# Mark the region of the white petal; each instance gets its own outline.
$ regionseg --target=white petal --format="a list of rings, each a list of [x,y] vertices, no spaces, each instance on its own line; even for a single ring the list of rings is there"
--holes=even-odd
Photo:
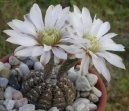
[[[40,60],[40,62],[45,65],[49,62],[51,55],[50,56],[50,51],[46,52],[45,52],[41,55]]]
[[[30,46],[37,45],[38,44],[36,40],[31,37],[27,35],[18,33],[13,30],[5,30],[4,32],[10,36],[12,37],[10,37],[5,41],[11,42],[11,43],[25,46]]]
[[[19,47],[22,49],[16,49],[15,51],[15,55],[18,56],[26,56],[24,57],[33,56],[39,56],[43,54],[44,52],[43,51],[43,47],[41,46],[35,46],[31,47],[21,47],[23,48]]]
[[[97,71],[103,75],[105,79],[109,82],[111,78],[110,75],[109,70],[107,68],[103,59],[98,57],[96,60],[96,56],[95,58],[92,54],[92,61]]]
[[[89,10],[87,8],[83,8],[82,11],[82,18],[84,30],[85,33],[89,33],[88,32],[91,28],[92,24],[92,20]]]
[[[36,4],[34,4],[31,9],[29,14],[30,18],[30,19],[37,29],[39,31],[40,31],[44,29],[43,18],[42,17],[42,13],[38,5]]]
[[[73,45],[61,45],[59,44],[58,46],[63,49],[67,52],[71,54],[74,54],[80,52],[80,50],[77,46]]]
[[[45,45],[44,46],[44,51],[49,51],[53,48],[51,46]]]
[[[84,75],[88,73],[89,65],[89,56],[87,55],[83,55],[82,62],[81,60],[80,72],[83,76]]]
[[[12,21],[12,23],[14,27],[13,29],[15,30],[15,27],[17,31],[18,30],[20,32],[33,35],[36,36],[36,33],[35,28],[30,22],[24,21],[25,22],[18,20],[16,20],[16,19]]]
[[[108,44],[110,43],[101,43],[100,48],[101,46],[101,50],[115,51],[125,51],[124,46],[120,44],[112,43]]]
[[[103,39],[110,38],[110,39],[118,35],[115,33],[109,33],[105,35],[101,38]]]
[[[115,66],[120,68],[125,69],[125,67],[123,63],[122,64],[122,59],[118,56],[114,54],[107,52],[101,52],[96,54],[98,55],[105,58],[108,62]]]
[[[60,15],[59,17],[58,15],[58,20],[57,20],[55,28],[56,26],[59,30],[60,29],[67,24],[65,24],[65,23],[69,16],[69,7],[65,7],[67,8],[63,9]]]
[[[74,13],[80,14],[81,12],[79,8],[75,5],[74,6]]]
[[[52,50],[54,54],[57,58],[63,59],[67,59],[67,55],[62,49],[56,48],[52,48]]]
[[[104,22],[101,26],[98,32],[97,37],[99,38],[105,34],[110,30],[110,26],[109,22]]]
[[[51,23],[52,17],[51,18],[52,14],[52,11],[54,7],[53,5],[50,5],[47,10],[46,12],[45,19],[45,27],[49,27]]]
[[[103,23],[102,20],[98,19],[96,21],[96,18],[93,22],[92,27],[90,33],[91,34],[94,36],[96,36],[99,30],[102,23]]]

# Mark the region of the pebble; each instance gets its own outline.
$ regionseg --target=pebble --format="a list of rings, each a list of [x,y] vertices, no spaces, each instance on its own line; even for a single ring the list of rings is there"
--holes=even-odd
[[[12,96],[13,99],[15,100],[19,100],[23,98],[23,96],[21,92],[19,91],[15,91]]]
[[[16,108],[18,109],[19,108],[27,104],[28,104],[28,102],[27,98],[23,98],[19,100],[16,100],[15,107]]]
[[[14,75],[12,74],[9,79],[9,85],[15,89],[18,90],[20,89],[20,83],[19,85],[18,80],[16,76],[17,75]]]
[[[80,94],[81,97],[85,98],[89,96],[90,94],[90,92],[86,91],[81,91]]]
[[[34,66],[34,70],[43,70],[44,68],[41,62],[35,62]]]
[[[10,70],[11,69],[11,65],[9,63],[5,63],[4,66],[8,69]]]
[[[83,103],[81,103],[75,106],[74,107],[74,111],[90,111],[89,107],[85,104]]]
[[[4,98],[4,92],[3,88],[0,88],[0,100],[3,100]]]
[[[28,57],[24,60],[22,61],[30,68],[28,69],[32,69],[34,65],[34,60],[30,57]]]
[[[4,63],[2,62],[0,62],[0,71],[5,68]]]
[[[56,108],[58,107],[53,107],[47,111],[58,111],[60,110]]]
[[[5,90],[4,95],[5,99],[12,99],[13,95],[13,94],[16,90],[15,89],[11,87],[7,87]]]
[[[79,98],[75,100],[73,104],[73,107],[75,107],[79,105],[80,104],[85,104],[86,105],[90,103],[91,102],[87,99],[85,98]]]
[[[96,95],[91,93],[89,96],[89,99],[90,101],[95,103],[99,101],[99,99]]]
[[[78,77],[75,83],[76,87],[77,90],[80,91],[90,91],[91,89],[90,83],[89,82],[85,76],[78,76]]]
[[[37,109],[39,110],[34,110],[37,111],[45,111],[47,110]]]
[[[97,107],[97,105],[93,103],[89,103],[91,104],[88,104],[90,111],[96,111]]]
[[[2,105],[0,103],[0,111],[5,111],[7,109]]]
[[[23,63],[21,63],[19,67],[21,71],[23,74],[23,76],[25,79],[28,78],[28,77],[30,73],[29,67],[25,64]]]
[[[15,102],[14,100],[8,100],[8,99],[4,101],[4,105],[5,105],[7,110],[10,110],[14,108]]]
[[[11,71],[7,68],[3,68],[0,72],[0,76],[5,78],[9,79],[10,75],[11,75]]]
[[[0,77],[0,87],[5,88],[6,88],[6,87],[8,83],[9,82],[7,78]]]
[[[73,107],[69,105],[69,106],[66,107],[66,111],[74,111]]]
[[[13,66],[19,65],[20,63],[20,61],[14,56],[10,56],[9,59],[9,64],[11,64]]]
[[[102,92],[98,89],[96,87],[92,87],[92,91],[96,96],[101,97],[102,96]]]
[[[79,75],[79,73],[73,68],[75,67],[71,68],[68,72],[68,76],[71,81],[75,82],[77,79]]]
[[[90,73],[86,75],[89,82],[91,86],[93,86],[97,83],[98,79],[99,78],[95,75]]]
[[[31,104],[27,104],[19,108],[19,111],[35,111],[35,105]]]

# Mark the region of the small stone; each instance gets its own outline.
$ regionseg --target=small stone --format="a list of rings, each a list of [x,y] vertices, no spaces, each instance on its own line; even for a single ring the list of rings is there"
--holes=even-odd
[[[90,91],[91,89],[90,83],[89,82],[85,76],[79,76],[76,81],[75,83],[76,85],[76,89],[79,91]]]
[[[4,89],[2,88],[0,88],[0,100],[3,100],[4,98]]]
[[[18,109],[19,108],[27,104],[28,104],[28,100],[25,98],[23,98],[19,100],[16,100],[15,107],[16,108]]]
[[[35,62],[34,66],[34,70],[43,70],[44,68],[41,62]]]
[[[5,111],[6,110],[4,106],[0,104],[0,111]]]
[[[90,111],[96,111],[97,107],[97,105],[93,103],[89,103],[91,104],[88,104]]]
[[[14,66],[21,64],[20,63],[20,61],[14,56],[10,56],[9,59],[9,64],[13,65]]]
[[[34,65],[34,61],[33,60],[31,57],[27,57],[23,62],[30,68],[28,69],[32,69]]]
[[[97,83],[98,79],[99,78],[95,75],[90,73],[86,75],[89,82],[91,86],[93,86]]]
[[[90,92],[86,91],[81,91],[80,94],[81,97],[85,98],[89,96]]]
[[[87,104],[81,103],[78,104],[74,106],[74,111],[90,111],[90,110]]]
[[[3,62],[0,62],[0,71],[4,69],[5,67]]]
[[[15,91],[13,94],[12,98],[15,100],[19,100],[23,98],[23,96],[21,92],[19,91]]]
[[[10,111],[17,111],[17,109],[13,109],[11,110],[7,110]]]
[[[4,65],[5,67],[6,68],[10,70],[11,69],[11,65],[9,63],[5,63]]]
[[[92,91],[96,96],[101,97],[102,96],[102,92],[98,89],[96,87],[92,87]]]
[[[0,78],[0,87],[5,88],[6,88],[6,87],[8,83],[8,79],[1,77]]]
[[[5,105],[7,110],[10,110],[14,108],[15,102],[14,100],[6,100],[4,101],[4,105]]]
[[[28,78],[28,77],[30,73],[29,67],[25,64],[23,63],[21,63],[19,67],[22,73],[23,73],[23,77]]]
[[[11,87],[7,87],[5,90],[5,91],[4,95],[5,99],[12,99],[13,94],[16,90],[15,89]]]
[[[16,76],[12,74],[10,77],[9,81],[9,85],[17,90],[21,89],[20,88],[20,83],[19,85],[18,80]]]
[[[5,78],[9,79],[10,75],[11,75],[11,71],[7,68],[3,68],[0,72],[0,76]]]
[[[66,111],[74,111],[73,107],[69,105],[69,106],[66,107]]]
[[[37,111],[45,111],[47,110],[37,109],[39,110],[34,110]]]
[[[68,72],[68,76],[71,81],[75,82],[77,79],[79,75],[79,73],[73,68],[75,67],[71,68]]]
[[[96,95],[91,93],[89,96],[89,99],[90,101],[95,103],[99,101],[99,99]]]
[[[19,108],[19,111],[35,111],[35,105],[31,104],[27,104]]]
[[[58,107],[53,107],[47,111],[58,111],[60,110],[56,108]]]

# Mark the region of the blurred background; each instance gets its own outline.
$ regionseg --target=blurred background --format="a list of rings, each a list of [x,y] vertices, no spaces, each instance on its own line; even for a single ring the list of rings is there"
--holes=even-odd
[[[46,10],[49,5],[54,4],[62,4],[63,7],[70,6],[72,11],[72,8],[73,4],[76,5],[81,8],[81,7],[87,7],[90,11],[93,18],[95,14],[96,14],[98,18],[99,18],[105,21],[109,21],[111,23],[112,29],[111,27],[111,32],[115,32],[119,35],[113,39],[116,43],[120,43],[124,45],[126,47],[126,51],[124,52],[116,53],[119,55],[124,59],[124,62],[126,66],[126,70],[122,70],[109,65],[109,68],[111,72],[112,78],[111,82],[107,85],[108,95],[108,101],[106,111],[129,111],[129,0],[0,0],[0,57],[4,56],[7,54],[12,53],[16,46],[13,45],[6,42],[5,43],[6,37],[6,36],[2,31],[8,28],[7,23],[13,19],[23,19],[23,15],[24,15],[29,12],[31,6],[35,2],[39,4],[42,10],[44,16]]]

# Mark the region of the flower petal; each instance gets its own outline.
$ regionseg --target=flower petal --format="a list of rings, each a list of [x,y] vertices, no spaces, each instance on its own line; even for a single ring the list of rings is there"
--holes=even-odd
[[[16,56],[21,56],[25,57],[32,56],[39,56],[43,54],[44,53],[43,48],[42,46],[34,46],[32,47],[18,47],[18,49],[16,49],[14,53],[15,53]]]
[[[103,36],[105,34],[110,30],[110,26],[109,22],[104,22],[100,27],[99,32],[98,30],[97,37],[99,38]]]
[[[122,59],[118,56],[115,54],[114,54],[107,52],[101,52],[96,54],[98,55],[105,58],[108,62],[115,66],[120,68],[125,69],[125,67],[123,63],[122,64]]]
[[[51,55],[50,56],[50,51],[46,52],[45,52],[41,55],[40,60],[40,62],[45,65],[49,62]]]
[[[42,17],[42,13],[38,5],[35,3],[32,7],[29,14],[30,19],[35,26],[38,31],[42,31],[44,29],[43,18]]]
[[[13,30],[5,30],[4,32],[10,36],[12,37],[10,37],[5,41],[11,42],[11,43],[25,46],[30,46],[37,45],[38,44],[36,40],[31,37],[27,35],[18,33]]]
[[[109,82],[111,78],[109,71],[106,66],[105,63],[105,61],[101,58],[99,57],[96,59],[97,58],[92,55],[92,60],[93,64],[98,72],[102,74],[107,81]]]
[[[52,48],[52,50],[54,54],[57,58],[63,59],[67,59],[67,54],[65,53],[66,52],[61,49],[57,48]]]
[[[44,49],[45,53],[46,51],[50,51],[52,48],[52,47],[44,44]]]

